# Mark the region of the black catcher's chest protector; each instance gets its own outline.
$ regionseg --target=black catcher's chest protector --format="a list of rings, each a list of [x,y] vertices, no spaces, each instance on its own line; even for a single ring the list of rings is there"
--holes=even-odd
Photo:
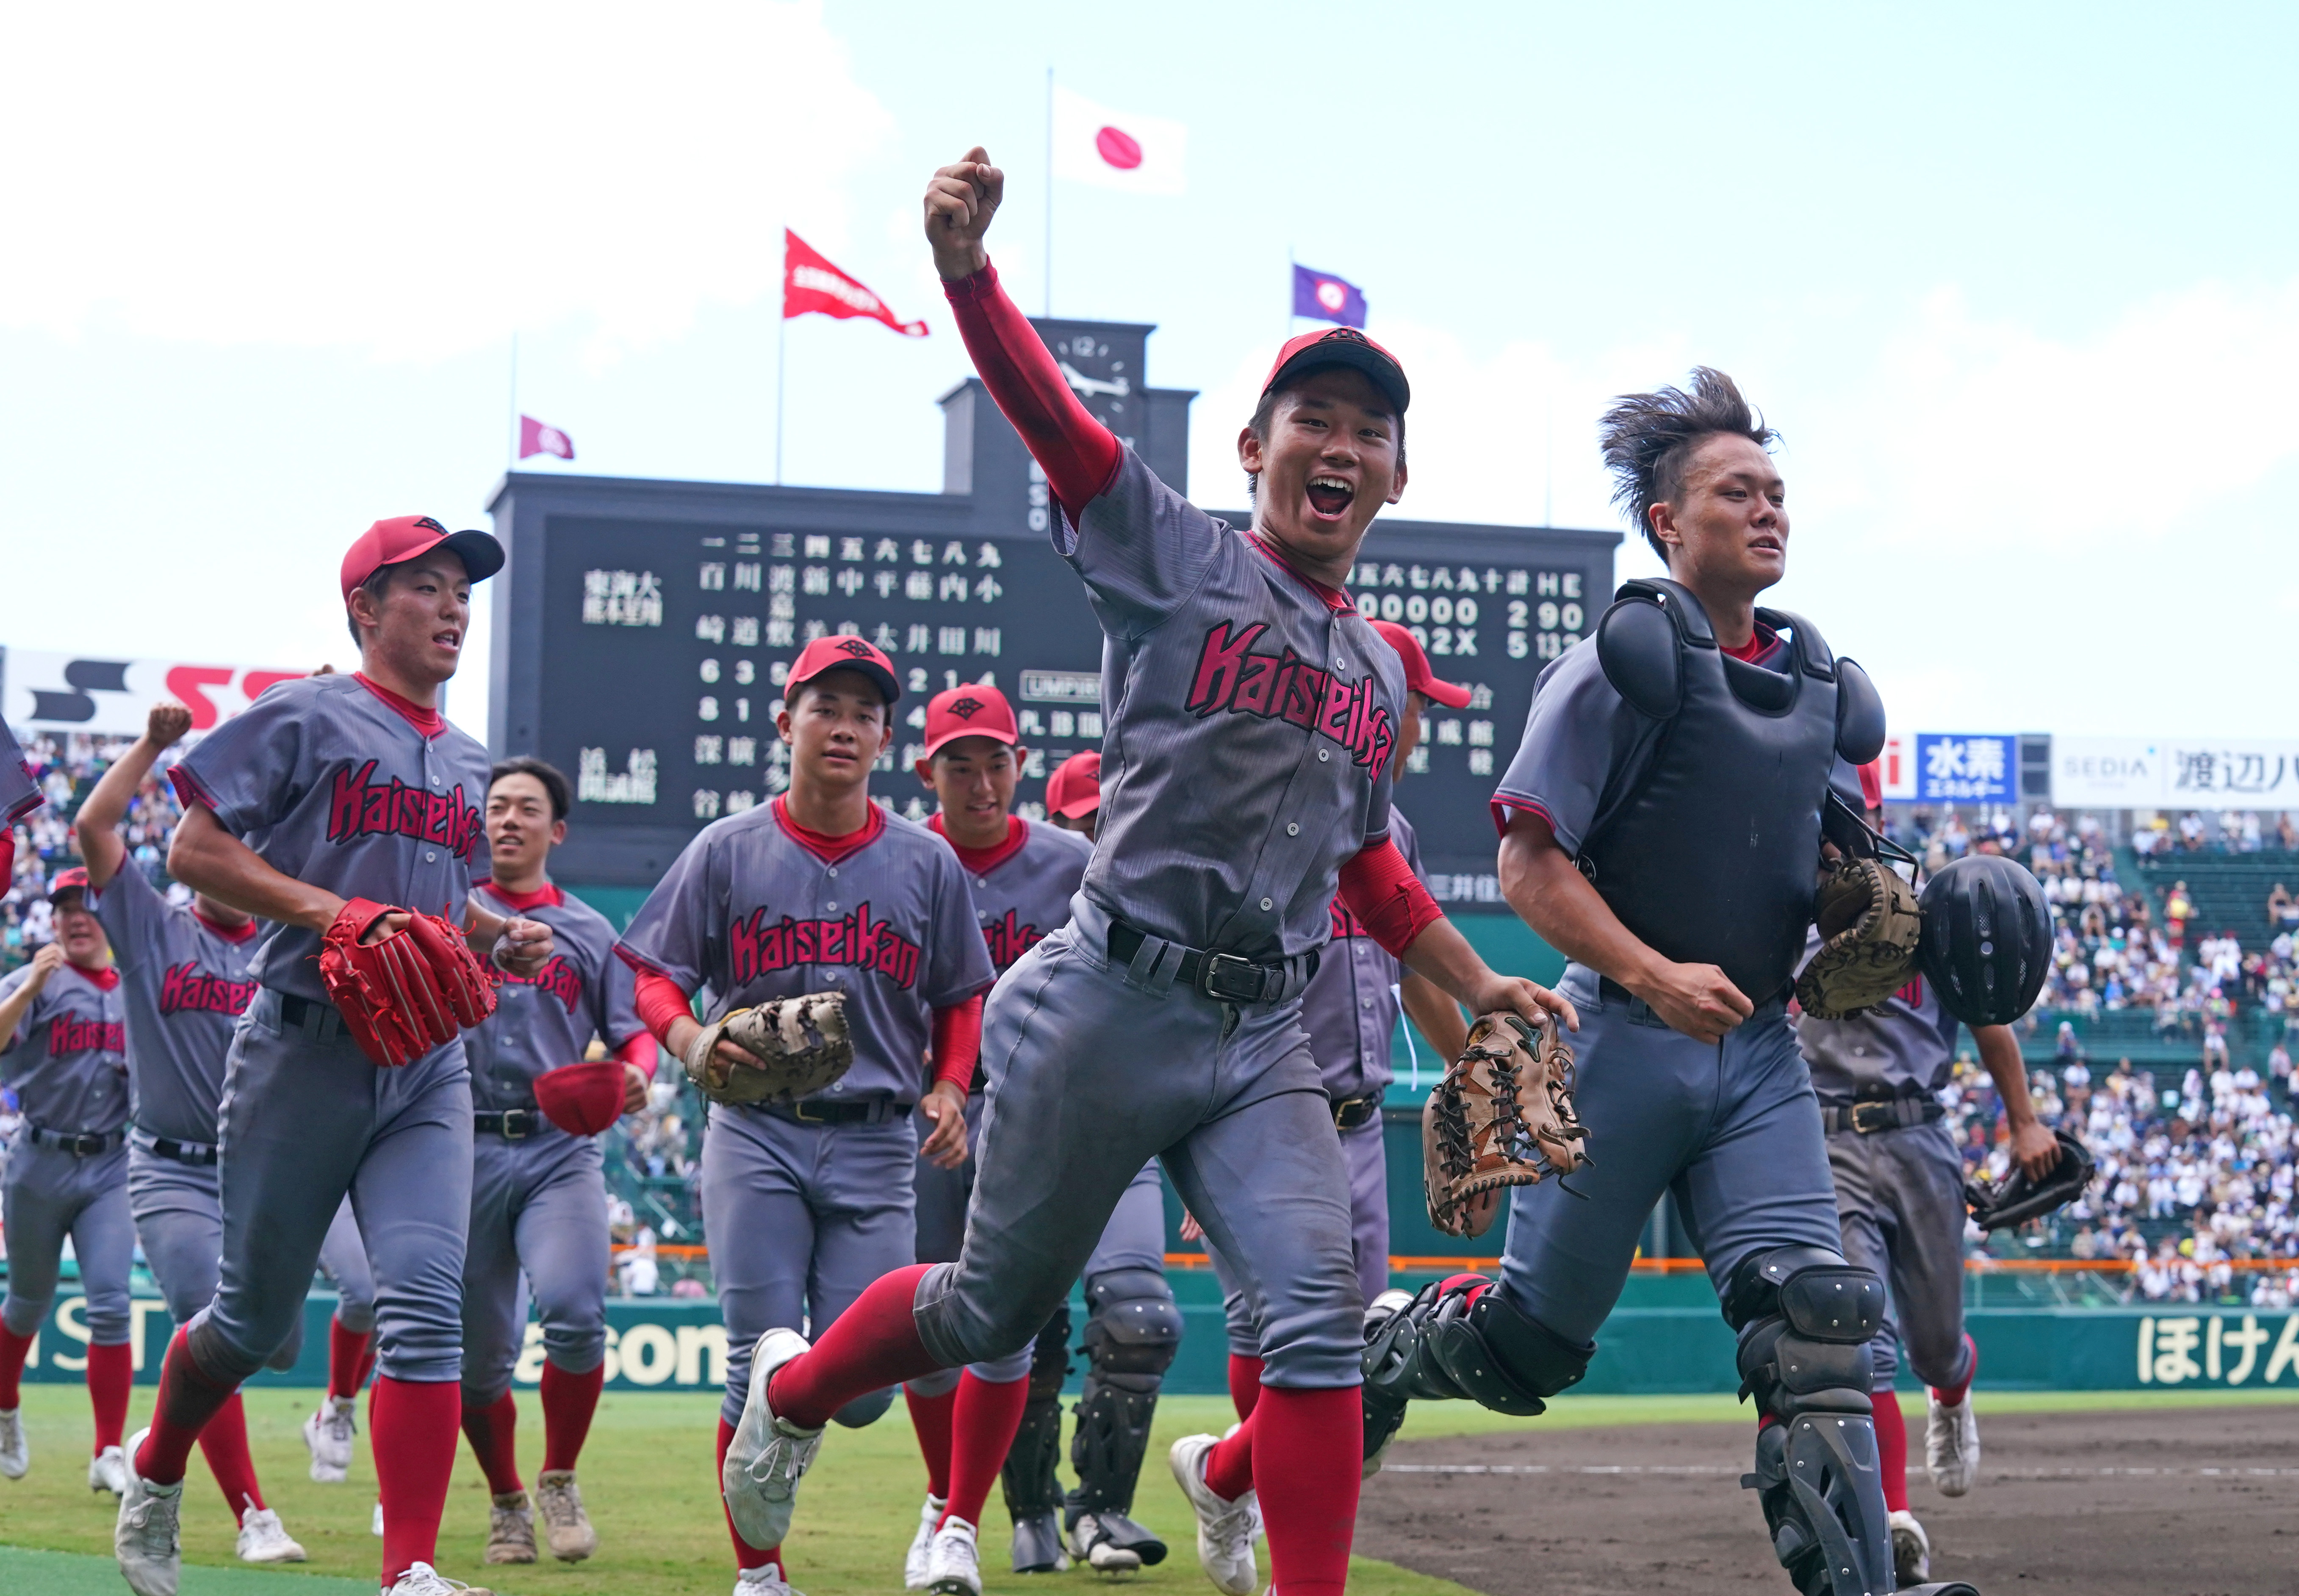
[[[1681,584],[1659,579],[1625,583],[1599,624],[1594,645],[1609,683],[1650,724],[1649,756],[1617,772],[1580,852],[1579,864],[1626,929],[1672,962],[1715,964],[1755,1004],[1780,994],[1802,956],[1819,872],[1822,811],[1838,752],[1858,764],[1876,757],[1883,739],[1882,707],[1865,675],[1853,661],[1837,659],[1811,624],[1786,612],[1757,608],[1757,621],[1789,638],[1786,674],[1725,656],[1697,600]]]

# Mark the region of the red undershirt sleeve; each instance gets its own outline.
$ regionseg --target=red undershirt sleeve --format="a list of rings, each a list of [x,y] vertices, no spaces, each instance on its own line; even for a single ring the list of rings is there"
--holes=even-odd
[[[942,285],[963,341],[988,392],[1046,474],[1050,491],[1075,525],[1087,505],[1109,487],[1123,455],[1116,437],[1083,409],[1040,337],[1001,288],[994,266],[986,265],[980,273]]]
[[[980,1054],[984,994],[977,993],[961,1003],[933,1011],[932,1044],[935,1085],[950,1081],[964,1095],[970,1087]]]
[[[1391,839],[1386,836],[1365,847],[1341,867],[1339,879],[1340,896],[1381,946],[1392,955],[1401,957],[1429,925],[1442,918],[1442,914]]]
[[[635,1011],[651,1035],[668,1050],[669,1026],[676,1018],[693,1018],[691,999],[672,980],[658,972],[640,967],[636,971]]]
[[[660,1053],[656,1038],[649,1032],[641,1032],[627,1038],[613,1056],[624,1064],[636,1068],[651,1081],[653,1078],[659,1064]],[[661,978],[676,993],[676,988],[665,978]],[[685,1010],[682,999],[682,1012],[691,1012]]]

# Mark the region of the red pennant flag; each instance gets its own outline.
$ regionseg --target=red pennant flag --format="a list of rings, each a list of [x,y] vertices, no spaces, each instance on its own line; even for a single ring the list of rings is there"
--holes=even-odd
[[[546,454],[571,461],[575,457],[570,438],[561,431],[522,414],[519,419],[520,428],[519,458],[523,459],[537,454]]]
[[[871,290],[839,269],[786,227],[783,318],[787,319],[811,312],[842,318],[859,317],[876,319],[904,336],[927,336],[928,329],[925,321],[901,322]]]

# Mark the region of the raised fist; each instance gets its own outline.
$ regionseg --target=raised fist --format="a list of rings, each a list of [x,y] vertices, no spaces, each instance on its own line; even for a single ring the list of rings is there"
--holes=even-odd
[[[164,749],[179,740],[192,727],[192,711],[184,705],[170,700],[162,700],[154,704],[147,714],[146,739],[156,748]]]
[[[989,261],[982,241],[1002,199],[1003,170],[990,164],[985,148],[976,145],[962,160],[936,170],[925,194],[925,226],[939,276],[953,282],[979,272]]]

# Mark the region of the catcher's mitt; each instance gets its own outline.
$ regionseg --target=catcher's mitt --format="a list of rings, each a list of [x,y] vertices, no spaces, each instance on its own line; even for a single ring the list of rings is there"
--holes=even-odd
[[[1470,1029],[1465,1050],[1431,1093],[1423,1113],[1425,1199],[1432,1225],[1448,1235],[1474,1236],[1490,1227],[1492,1213],[1478,1216],[1469,1200],[1486,1192],[1570,1174],[1589,1161],[1583,1144],[1589,1134],[1573,1110],[1573,1056],[1550,1016],[1536,1027],[1512,1012],[1481,1015]]]
[[[1834,868],[1814,893],[1813,919],[1823,941],[1796,981],[1796,998],[1805,1013],[1821,1020],[1842,1020],[1883,1002],[1914,975],[1923,918],[1913,889],[1894,871],[1875,858],[1845,857]]]
[[[824,992],[776,1000],[753,1007],[735,1010],[702,1030],[683,1055],[687,1075],[708,1099],[720,1104],[747,1104],[769,1101],[790,1102],[822,1090],[841,1078],[852,1063],[853,1052],[841,992]],[[749,1067],[729,1065],[714,1050],[720,1040],[732,1043],[756,1061]]]
[[[345,1027],[367,1057],[380,1066],[403,1066],[490,1017],[496,1005],[494,980],[471,951],[461,931],[444,917],[413,913],[407,926],[370,945],[361,940],[378,919],[405,910],[361,898],[350,900],[323,935],[319,971],[329,1000],[344,1016]]]
[[[1986,1232],[2013,1226],[2044,1216],[2074,1200],[2089,1187],[2096,1172],[2089,1153],[2076,1137],[2063,1130],[2054,1132],[2062,1156],[2040,1182],[2033,1182],[2016,1164],[2002,1181],[1966,1180],[1963,1196],[1974,1221]]]

